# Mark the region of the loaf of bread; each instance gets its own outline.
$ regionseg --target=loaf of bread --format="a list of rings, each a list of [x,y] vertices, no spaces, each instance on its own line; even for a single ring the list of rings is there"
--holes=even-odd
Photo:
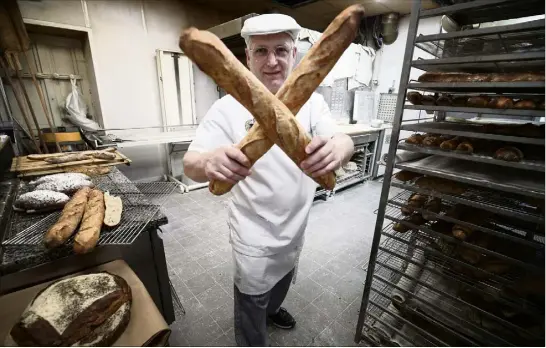
[[[120,197],[112,196],[107,191],[104,194],[105,209],[104,220],[104,224],[109,227],[113,227],[117,226],[120,222],[122,214],[123,206],[122,201]]]
[[[67,156],[68,155],[79,154],[77,155],[85,154],[83,155],[88,154],[96,151],[93,150],[89,150],[91,151],[68,152],[61,153],[43,154],[31,154],[26,157],[30,160],[44,160],[50,158]],[[117,149],[113,147],[110,147],[99,150],[102,152],[113,152]]]
[[[460,137],[454,137],[454,138],[447,140],[443,141],[440,145],[440,148],[447,151],[452,151],[456,149],[458,145],[462,142],[463,139]]]
[[[458,152],[465,154],[471,154],[474,152],[474,148],[472,144],[469,140],[462,140],[457,146],[455,150]]]
[[[93,346],[110,346],[118,339],[129,323],[132,295],[130,287],[122,277],[105,272],[101,272],[72,277],[54,282],[38,293],[22,314],[20,319],[12,328],[10,334],[14,341],[20,346],[74,346],[78,345]]]
[[[104,175],[110,173],[110,167],[108,166],[99,166],[92,165],[88,166],[82,166],[70,167],[66,169],[67,172],[80,173],[84,174],[88,176],[93,177]]]
[[[58,173],[60,174],[55,174],[43,176],[37,179],[30,182],[29,181],[29,185],[34,186],[36,186],[47,182],[58,181],[82,180],[90,180],[90,176],[80,173]]]
[[[466,190],[462,185],[456,182],[449,180],[441,178],[435,177],[425,176],[417,179],[415,183],[418,187],[447,194],[452,194],[456,195],[464,193]]]
[[[44,237],[44,243],[47,248],[53,248],[61,245],[67,241],[73,234],[80,223],[85,210],[89,194],[91,190],[89,187],[85,187],[76,192],[70,200],[65,206],[58,221],[47,231]]]
[[[502,97],[497,97],[491,98],[488,104],[489,109],[490,108],[501,109],[510,109],[514,107],[514,104],[512,98],[504,97],[500,96]]]
[[[75,153],[73,154],[68,154],[66,155],[47,158],[44,161],[51,164],[61,164],[71,162],[87,160],[91,159],[91,156],[88,155],[83,153]]]
[[[407,96],[407,100],[411,102],[414,105],[422,105],[422,94],[418,92],[412,91],[413,92],[409,92],[405,95]]]
[[[353,5],[341,12],[324,31],[319,40],[308,52],[292,72],[276,94],[278,104],[283,104],[284,111],[278,110],[277,116],[270,112],[269,116],[265,118],[259,115],[254,115],[258,122],[253,126],[245,137],[237,146],[246,156],[252,165],[260,158],[276,143],[293,159],[298,167],[305,155],[301,146],[307,142],[304,128],[296,126],[297,122],[290,118],[283,120],[279,117],[287,111],[294,115],[298,112],[334,66],[337,61],[356,36],[360,25],[361,18],[364,14],[364,8],[359,5]],[[221,79],[229,85],[225,90],[237,90],[236,94],[230,93],[253,114],[267,110],[262,104],[268,103],[273,107],[271,96],[259,103],[254,104],[253,99],[264,99],[259,95],[264,94],[263,88],[256,88],[256,84],[262,87],[260,82],[254,76],[238,81],[232,78],[238,69],[240,77],[252,75],[240,64],[231,65],[235,59],[223,53],[219,48],[223,46],[218,39],[207,33],[200,34],[195,30],[188,30],[183,33],[180,42],[180,46],[197,65],[203,65],[202,70],[215,79]],[[226,182],[211,181],[208,188],[213,194],[220,195],[229,192],[234,185]],[[321,179],[323,187],[331,189],[335,186],[335,177],[331,175]],[[201,45],[201,56],[197,57],[190,52],[197,49],[196,44],[202,39],[206,42],[206,46]],[[209,60],[213,55],[217,60],[209,62],[199,62],[195,59]],[[242,102],[237,98],[245,98],[247,102]]]
[[[65,194],[59,192],[42,190],[37,190],[20,195],[14,202],[14,207],[16,210],[35,211],[39,211],[54,210],[62,208],[68,202],[70,198]]]
[[[436,100],[436,105],[441,106],[451,106],[452,104],[452,100],[450,96],[445,94],[441,94]]]
[[[512,162],[517,162],[521,161],[524,157],[524,155],[522,151],[515,147],[514,147],[508,146],[510,147],[504,147],[499,149],[495,152],[493,157],[500,160]]]
[[[415,213],[410,216],[403,219],[402,222],[395,223],[393,226],[393,230],[402,233],[409,231],[412,227],[406,224],[402,223],[403,222],[411,223],[411,224],[419,226],[426,222],[426,220],[422,217],[420,213]]]
[[[436,99],[434,96],[430,95],[423,95],[421,99],[421,101],[423,105],[432,106],[436,105]]]
[[[408,200],[407,205],[401,208],[401,211],[403,215],[410,215],[416,212],[415,209],[418,208],[422,208],[427,200],[428,196],[418,193],[412,193]]]
[[[430,213],[438,214],[440,213],[442,205],[441,200],[440,198],[434,197],[429,197],[423,207],[424,211],[422,213],[423,218],[428,221],[435,221],[436,217],[432,214]]]
[[[442,140],[440,136],[436,135],[427,135],[423,140],[422,144],[423,146],[432,147],[437,147],[441,144]]]
[[[76,179],[60,179],[62,180],[50,181],[41,184],[36,187],[36,190],[47,190],[65,193],[66,194],[70,194],[84,187],[93,187],[94,184],[90,180]]]
[[[94,249],[98,241],[103,223],[105,214],[105,205],[103,192],[97,189],[94,189],[90,191],[85,210],[79,230],[74,239],[74,253],[81,254],[88,253]]]
[[[394,175],[394,177],[398,180],[405,182],[412,180],[418,177],[422,176],[422,174],[410,171],[404,170],[402,170]]]
[[[464,96],[456,96],[452,98],[451,103],[452,101],[452,106],[457,107],[466,107],[467,105],[467,103],[468,97]]]
[[[531,100],[518,100],[513,106],[513,108],[518,109],[536,109],[536,107],[537,107],[535,102]]]
[[[113,160],[117,157],[115,153],[108,152],[104,151],[98,151],[90,153],[91,156],[98,159],[109,160]]]
[[[414,145],[421,145],[424,139],[424,136],[421,134],[416,133],[414,134],[413,134],[405,140],[406,143]]]
[[[467,101],[467,107],[483,108],[487,107],[489,102],[489,97],[485,96],[476,96],[472,97],[469,97]]]

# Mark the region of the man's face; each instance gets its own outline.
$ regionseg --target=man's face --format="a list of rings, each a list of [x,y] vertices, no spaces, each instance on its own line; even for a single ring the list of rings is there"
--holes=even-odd
[[[294,66],[296,55],[296,50],[293,39],[286,33],[280,33],[276,34],[262,35],[251,36],[250,45],[246,50],[247,64],[250,70],[272,93],[276,93],[287,78]]]

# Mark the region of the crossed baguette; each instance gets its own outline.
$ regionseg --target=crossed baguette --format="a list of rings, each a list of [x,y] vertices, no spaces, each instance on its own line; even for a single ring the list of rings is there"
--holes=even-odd
[[[179,43],[180,47],[192,61],[253,114],[258,123],[252,127],[248,134],[237,146],[248,158],[252,165],[276,143],[298,166],[308,156],[304,150],[311,140],[294,116],[310,97],[346,49],[354,39],[365,9],[359,5],[353,5],[341,12],[330,24],[317,43],[313,46],[287,79],[275,97],[248,69],[242,65],[216,36],[209,32],[189,28],[183,32]],[[214,194],[220,195],[226,193],[234,186],[230,183],[218,181],[210,181],[209,190]],[[331,190],[335,187],[335,174],[331,173],[313,179],[326,189]]]

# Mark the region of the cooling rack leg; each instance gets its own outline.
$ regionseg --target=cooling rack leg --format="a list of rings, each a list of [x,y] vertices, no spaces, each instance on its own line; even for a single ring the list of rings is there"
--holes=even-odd
[[[362,337],[362,331],[366,314],[375,266],[384,219],[394,165],[394,159],[399,138],[400,128],[403,115],[403,107],[406,96],[406,89],[410,73],[418,22],[421,2],[413,0],[404,57],[402,73],[401,75],[392,132],[383,183],[376,223],[367,272],[360,309],[355,336],[355,342],[359,343]]]

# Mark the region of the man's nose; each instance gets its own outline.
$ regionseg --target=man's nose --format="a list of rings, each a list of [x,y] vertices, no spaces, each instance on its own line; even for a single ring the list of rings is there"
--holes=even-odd
[[[277,65],[277,58],[274,51],[270,51],[268,54],[267,59],[267,63],[269,66],[273,66]]]

